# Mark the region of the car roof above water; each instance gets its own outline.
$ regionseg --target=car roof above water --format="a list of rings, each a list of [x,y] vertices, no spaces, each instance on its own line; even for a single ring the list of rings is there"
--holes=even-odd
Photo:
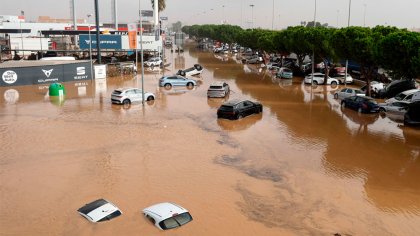
[[[168,202],[162,202],[164,203],[159,203],[151,206],[144,209],[143,210],[144,213],[153,214],[153,215],[161,220],[164,220],[178,214],[183,214],[181,213],[189,212],[186,209],[176,204]]]

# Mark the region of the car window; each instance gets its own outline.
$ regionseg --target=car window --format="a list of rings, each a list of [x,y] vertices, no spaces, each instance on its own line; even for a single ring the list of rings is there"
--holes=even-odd
[[[134,90],[130,90],[126,91],[126,94],[130,95],[135,94]]]
[[[170,229],[175,228],[179,226],[180,226],[177,221],[173,218],[169,218],[159,223],[160,227],[163,229]]]
[[[413,96],[413,94],[409,95],[403,100],[411,100]]]
[[[191,221],[192,219],[191,215],[187,212],[177,215],[174,217],[177,222],[181,225],[183,225]]]
[[[342,89],[341,92],[346,92],[348,90],[346,89]]]
[[[101,222],[107,220],[111,220],[111,219],[121,215],[121,212],[118,210],[112,213],[113,214],[108,215],[105,217],[99,220],[98,222]]]

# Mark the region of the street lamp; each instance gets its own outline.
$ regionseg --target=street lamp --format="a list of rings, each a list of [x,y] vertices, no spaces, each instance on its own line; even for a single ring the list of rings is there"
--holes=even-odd
[[[92,53],[92,43],[90,29],[91,31],[90,27],[91,29],[90,25],[90,21],[89,20],[92,15],[93,14],[87,14],[88,20],[88,29],[89,45],[89,52],[90,64],[91,70],[90,68],[91,74],[91,80],[93,80],[93,70]]]
[[[346,87],[346,82],[348,74],[348,59],[346,59],[345,70],[344,86]],[[348,19],[348,26],[347,26],[348,28],[350,24],[351,8],[351,0],[349,0],[349,4]]]
[[[222,11],[222,24],[225,24],[225,18],[224,20],[225,16],[225,10],[224,12],[225,5],[222,5],[223,10]]]
[[[367,4],[364,4],[364,12],[363,25],[365,28],[366,16],[366,8]]]
[[[311,86],[313,83],[314,74],[315,68],[315,57],[314,50],[313,48],[312,61],[312,69],[311,82]],[[314,13],[314,26],[313,26],[315,29],[316,25],[316,15],[317,5],[317,1],[315,0]]]
[[[273,0],[272,9],[272,30],[274,30],[274,0]]]
[[[251,28],[253,29],[254,27],[254,23],[253,10],[254,4],[250,4],[252,5],[248,5],[251,7],[252,11],[252,16],[251,20],[252,24]]]

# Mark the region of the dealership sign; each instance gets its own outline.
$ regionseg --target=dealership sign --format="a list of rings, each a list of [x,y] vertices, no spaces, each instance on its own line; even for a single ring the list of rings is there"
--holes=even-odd
[[[100,48],[103,49],[122,49],[121,35],[99,35],[100,43]],[[96,35],[92,34],[90,35],[80,35],[79,38],[79,43],[80,49],[89,49],[90,44],[92,48],[96,48],[97,44]]]

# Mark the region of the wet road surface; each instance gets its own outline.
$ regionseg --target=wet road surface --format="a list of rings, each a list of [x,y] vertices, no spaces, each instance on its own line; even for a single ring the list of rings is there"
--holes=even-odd
[[[116,87],[141,86],[139,77],[127,76],[110,78],[106,81],[66,83],[67,95],[64,101],[47,97],[48,86],[28,86],[0,88],[0,221],[0,235],[156,235],[160,232],[142,216],[141,209],[159,202],[168,201],[180,204],[190,211],[194,220],[186,226],[170,231],[170,235],[331,235],[338,233],[345,235],[420,235],[420,130],[405,127],[397,120],[376,114],[361,114],[341,107],[338,101],[333,98],[333,93],[341,87],[303,85],[301,77],[290,80],[273,79],[270,73],[255,66],[239,64],[235,57],[217,55],[199,50],[190,45],[183,54],[169,53],[167,57],[172,64],[164,74],[169,74],[199,62],[205,68],[198,87],[191,89],[181,87],[168,89],[158,87],[161,71],[145,71],[145,90],[156,93],[157,101],[127,107],[110,104],[110,94]],[[218,120],[215,111],[224,101],[234,98],[244,98],[261,102],[265,108],[262,114],[250,116],[238,121]],[[92,224],[75,212],[80,206],[99,198],[105,198],[116,204],[123,212],[122,216],[105,223]],[[227,99],[207,99],[206,90],[213,81],[227,81],[233,90]]]

